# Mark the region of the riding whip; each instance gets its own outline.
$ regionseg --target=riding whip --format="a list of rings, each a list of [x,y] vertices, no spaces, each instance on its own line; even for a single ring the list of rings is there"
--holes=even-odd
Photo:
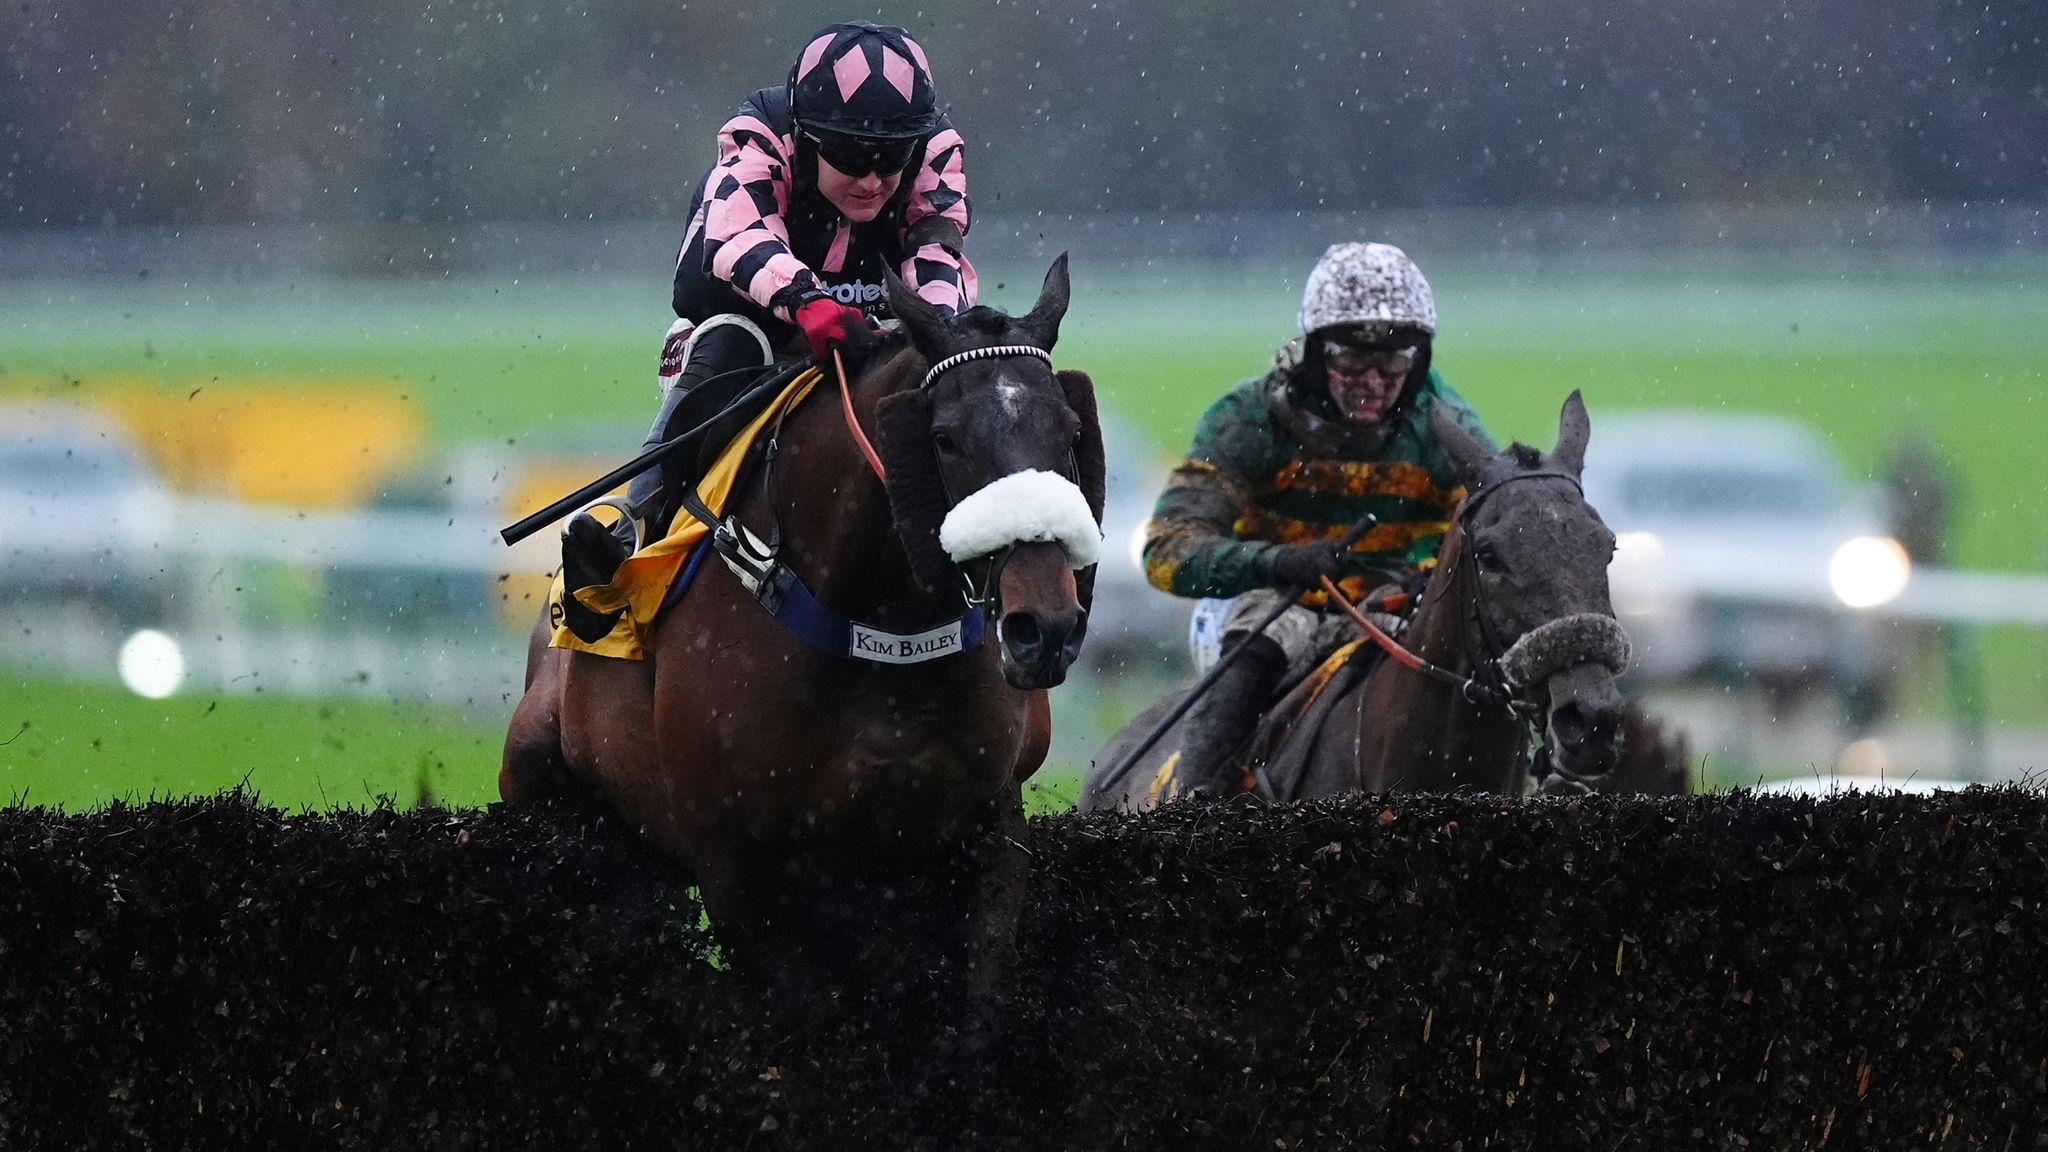
[[[1107,792],[1115,789],[1165,732],[1180,720],[1246,648],[1247,644],[1242,640],[1223,653],[1217,661],[1160,722],[1111,769],[1101,786],[1102,791]],[[1245,635],[1245,639],[1262,632],[1314,585],[1303,585],[1295,588]],[[1376,516],[1368,512],[1358,520],[1337,543],[1337,551],[1341,554],[1350,550],[1376,522]]]
[[[573,512],[651,467],[656,466],[672,453],[697,443],[733,410],[748,404],[759,397],[777,392],[803,371],[812,367],[812,362],[805,358],[774,372],[704,422],[648,450],[586,485],[502,530],[501,536],[507,545],[514,544]]]

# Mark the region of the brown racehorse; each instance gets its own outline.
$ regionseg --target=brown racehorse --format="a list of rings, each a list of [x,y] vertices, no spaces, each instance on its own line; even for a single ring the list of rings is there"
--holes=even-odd
[[[544,625],[533,634],[525,692],[509,728],[499,788],[511,803],[582,794],[599,799],[692,869],[721,944],[736,967],[839,982],[874,964],[933,963],[1007,945],[1023,874],[1020,786],[1045,757],[1051,726],[1045,689],[1060,683],[1083,643],[1102,505],[1104,466],[1092,384],[1081,372],[1054,372],[1049,359],[1070,294],[1062,255],[1031,312],[1016,319],[984,306],[948,319],[891,277],[889,295],[902,331],[876,337],[850,382],[851,428],[831,377],[781,423],[766,475],[736,492],[726,511],[762,540],[780,538],[780,562],[828,609],[872,631],[913,636],[970,616],[971,601],[987,605],[986,639],[924,663],[893,663],[822,649],[783,625],[725,564],[707,558],[690,590],[657,620],[647,659],[635,663],[547,647]],[[874,430],[886,484],[865,457],[855,428]],[[908,956],[870,957],[870,945],[908,942]]]
[[[1541,772],[1555,788],[1571,791],[1604,779],[1618,764],[1625,706],[1614,681],[1627,662],[1627,642],[1613,616],[1606,574],[1615,538],[1585,500],[1577,481],[1591,427],[1577,392],[1563,406],[1557,445],[1548,456],[1520,444],[1494,455],[1439,411],[1432,424],[1471,487],[1446,536],[1437,566],[1402,641],[1411,651],[1449,675],[1439,679],[1386,659],[1362,676],[1329,679],[1329,698],[1306,704],[1313,683],[1297,687],[1275,711],[1301,715],[1304,721],[1272,742],[1264,767],[1280,800],[1360,791],[1473,789],[1520,795],[1531,780],[1527,753],[1539,734],[1543,744]],[[1178,751],[1178,731],[1168,731],[1143,761],[1115,781],[1106,775],[1176,702],[1175,695],[1147,710],[1110,741],[1087,776],[1079,804],[1084,809],[1149,807],[1175,794],[1168,761]]]

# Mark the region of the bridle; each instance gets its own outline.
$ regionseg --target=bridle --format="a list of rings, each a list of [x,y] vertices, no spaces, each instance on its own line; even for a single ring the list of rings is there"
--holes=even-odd
[[[1465,606],[1459,638],[1466,661],[1473,669],[1465,699],[1475,703],[1492,703],[1526,717],[1541,710],[1523,694],[1531,685],[1516,683],[1502,666],[1509,647],[1500,643],[1497,630],[1488,616],[1476,573],[1476,548],[1460,547],[1453,576],[1459,601]],[[1470,525],[1476,509],[1490,497],[1513,482],[1537,479],[1558,479],[1567,482],[1583,501],[1583,489],[1577,476],[1552,468],[1515,473],[1491,484],[1480,486],[1471,492],[1456,513],[1463,544],[1470,539]],[[1472,641],[1476,631],[1478,642],[1476,653]]]
[[[947,371],[971,362],[989,359],[1028,357],[1043,361],[1050,372],[1053,362],[1050,353],[1035,346],[1022,344],[1002,344],[970,349],[944,358],[932,365],[917,386],[918,391],[926,391]],[[969,607],[987,610],[997,606],[1001,573],[1017,546],[1012,544],[986,556],[981,579],[977,581],[965,562],[958,564],[964,586],[963,594]],[[834,348],[833,358],[842,400],[842,414],[851,435],[877,478],[886,482],[886,471],[871,441],[862,429],[852,404],[849,382],[839,349]],[[1068,454],[1068,476],[1076,475],[1078,471],[1071,447]],[[949,507],[958,501],[948,487],[946,494]]]
[[[1537,678],[1512,676],[1507,665],[1514,646],[1500,644],[1498,633],[1488,617],[1474,571],[1474,551],[1463,546],[1470,540],[1469,520],[1480,503],[1510,483],[1535,479],[1563,479],[1584,497],[1578,478],[1568,473],[1549,469],[1516,473],[1472,491],[1458,509],[1454,521],[1461,534],[1459,551],[1452,562],[1453,593],[1461,605],[1458,646],[1471,674],[1465,676],[1427,660],[1400,643],[1360,612],[1327,576],[1323,580],[1324,590],[1395,662],[1454,688],[1465,701],[1476,706],[1494,706],[1532,727],[1542,708],[1525,694]]]
[[[1464,661],[1473,671],[1465,676],[1424,659],[1381,629],[1345,597],[1329,577],[1321,578],[1325,592],[1397,663],[1451,687],[1470,705],[1497,708],[1521,727],[1520,768],[1536,773],[1544,709],[1526,695],[1539,678],[1531,674],[1518,679],[1508,668],[1515,646],[1503,646],[1485,610],[1475,572],[1477,550],[1464,547],[1470,541],[1469,520],[1478,506],[1503,487],[1518,481],[1549,478],[1566,480],[1584,498],[1578,477],[1561,471],[1546,469],[1516,473],[1472,491],[1459,507],[1453,522],[1460,531],[1460,548],[1453,560],[1452,591],[1460,603],[1459,644]],[[1563,772],[1560,765],[1549,770]]]

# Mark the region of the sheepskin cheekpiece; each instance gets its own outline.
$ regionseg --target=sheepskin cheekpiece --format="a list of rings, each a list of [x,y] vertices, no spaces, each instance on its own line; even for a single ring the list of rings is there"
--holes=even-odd
[[[1582,613],[1556,619],[1537,627],[1517,640],[1500,660],[1502,673],[1508,684],[1521,688],[1578,663],[1597,660],[1619,675],[1627,670],[1632,657],[1632,644],[1614,617],[1595,613]]]
[[[960,501],[946,517],[938,533],[941,545],[956,563],[987,555],[1014,544],[1035,541],[1056,541],[1062,544],[1074,569],[1086,569],[1098,561],[1102,536],[1084,495],[1072,481],[1050,471],[1030,469],[1003,476]]]

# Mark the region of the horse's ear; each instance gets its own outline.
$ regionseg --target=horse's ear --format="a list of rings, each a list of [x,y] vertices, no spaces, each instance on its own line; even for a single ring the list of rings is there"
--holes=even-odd
[[[939,531],[949,507],[937,459],[931,444],[932,407],[929,395],[920,390],[909,390],[884,397],[877,406],[875,447],[886,472],[885,484],[898,533],[918,583],[928,590],[939,590],[958,580],[956,567],[939,541]]]
[[[1561,410],[1559,436],[1555,447],[1549,455],[1550,465],[1578,477],[1583,467],[1585,450],[1590,436],[1590,421],[1579,390],[1575,389],[1566,399]]]
[[[892,271],[884,269],[884,277],[892,314],[902,322],[914,345],[930,362],[943,358],[949,330],[945,318],[936,307],[921,297]]]
[[[1461,424],[1446,405],[1432,405],[1430,420],[1432,429],[1438,442],[1444,448],[1452,463],[1467,484],[1476,483],[1483,466],[1494,454]]]
[[[1015,322],[1017,326],[1028,334],[1037,346],[1048,351],[1052,350],[1058,338],[1060,325],[1070,301],[1070,283],[1068,271],[1068,254],[1063,252],[1053,262],[1045,278],[1039,298],[1030,312]]]

